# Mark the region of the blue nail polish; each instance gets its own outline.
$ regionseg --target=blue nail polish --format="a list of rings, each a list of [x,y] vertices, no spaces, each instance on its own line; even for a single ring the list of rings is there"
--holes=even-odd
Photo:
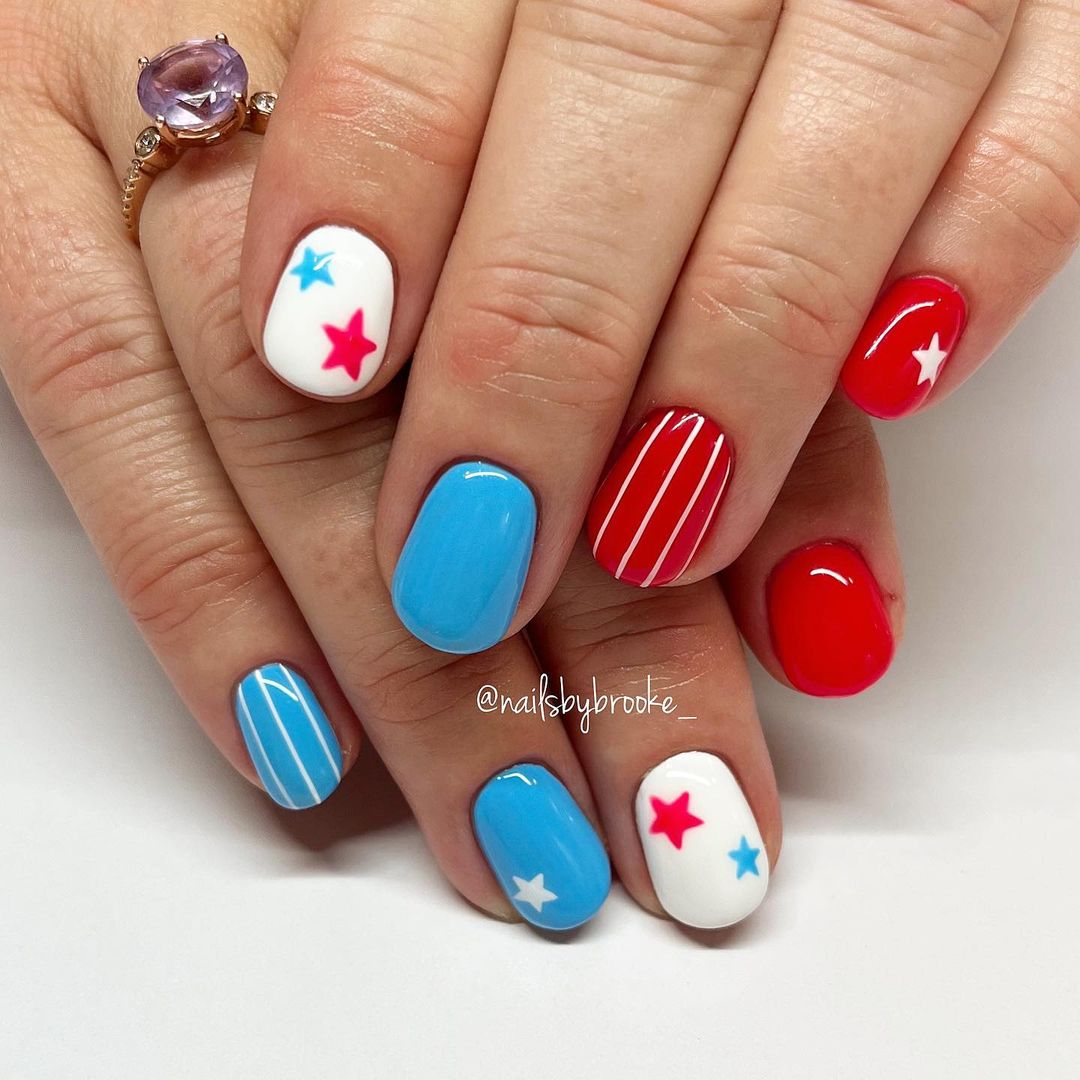
[[[413,635],[434,648],[456,654],[477,653],[492,646],[503,638],[517,609],[531,558],[536,526],[536,502],[529,488],[512,473],[484,462],[472,462],[451,466],[441,475],[424,502],[399,559],[393,579],[392,600],[400,620]]]
[[[551,930],[569,930],[591,919],[603,904],[610,889],[611,873],[607,854],[592,826],[563,784],[545,768],[536,764],[520,764],[495,775],[479,792],[472,810],[477,839],[500,884],[522,917],[536,926]]]
[[[235,709],[238,723],[250,756],[265,789],[276,802],[289,809],[305,809],[321,803],[335,790],[341,780],[342,756],[338,741],[317,698],[302,676],[280,663],[272,663],[252,671],[238,685],[235,696]]]

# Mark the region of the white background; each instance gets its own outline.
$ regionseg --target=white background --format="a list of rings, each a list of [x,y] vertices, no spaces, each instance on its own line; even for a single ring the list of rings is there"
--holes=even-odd
[[[618,889],[593,925],[562,945],[476,914],[441,880],[397,792],[370,757],[328,806],[303,816],[281,814],[218,759],[179,704],[112,594],[85,538],[7,398],[0,390],[0,651],[4,693],[0,721],[0,1078],[309,1077],[572,1078],[1080,1077],[1080,665],[1080,513],[1078,509],[1080,262],[1073,263],[984,372],[942,409],[883,430],[910,587],[908,637],[886,682],[854,702],[814,703],[759,679],[760,701],[786,807],[786,848],[767,903],[751,922],[725,935],[692,937],[637,910]]]

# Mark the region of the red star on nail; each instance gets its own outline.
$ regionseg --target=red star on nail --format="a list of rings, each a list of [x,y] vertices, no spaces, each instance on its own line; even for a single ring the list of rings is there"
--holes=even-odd
[[[670,803],[666,803],[654,795],[649,798],[656,816],[650,827],[650,834],[665,834],[676,848],[681,850],[684,834],[687,830],[705,824],[703,820],[690,813],[688,809],[690,794],[687,790]]]
[[[341,366],[354,381],[359,381],[363,360],[379,347],[364,335],[363,326],[363,308],[356,311],[345,329],[328,324],[323,325],[323,329],[333,346],[322,366],[325,371]]]

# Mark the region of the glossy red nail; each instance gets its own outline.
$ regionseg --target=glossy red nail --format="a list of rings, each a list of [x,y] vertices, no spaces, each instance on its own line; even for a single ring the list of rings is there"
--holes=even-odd
[[[656,410],[639,427],[599,487],[587,516],[587,529],[595,560],[617,579],[643,587],[666,585],[683,574],[693,559],[717,513],[732,472],[733,454],[729,441],[715,422],[694,409],[674,407]]]
[[[790,682],[798,691],[817,696],[844,696],[858,693],[876,682],[886,672],[895,651],[891,624],[880,589],[865,561],[853,548],[838,542],[821,542],[793,551],[774,569],[768,584],[768,611],[773,648]]]
[[[851,400],[870,415],[884,419],[895,419],[906,415],[925,402],[962,333],[966,322],[966,303],[958,288],[945,280],[930,276],[914,276],[898,280],[883,293],[871,313],[846,361],[841,374],[841,384]]]

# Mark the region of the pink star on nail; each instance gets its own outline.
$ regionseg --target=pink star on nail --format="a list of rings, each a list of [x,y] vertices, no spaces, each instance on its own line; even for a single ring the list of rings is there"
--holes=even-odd
[[[322,366],[324,370],[342,367],[355,382],[359,380],[364,359],[379,347],[363,334],[363,309],[359,308],[354,314],[346,327],[342,328],[327,324],[322,327],[333,347]]]

